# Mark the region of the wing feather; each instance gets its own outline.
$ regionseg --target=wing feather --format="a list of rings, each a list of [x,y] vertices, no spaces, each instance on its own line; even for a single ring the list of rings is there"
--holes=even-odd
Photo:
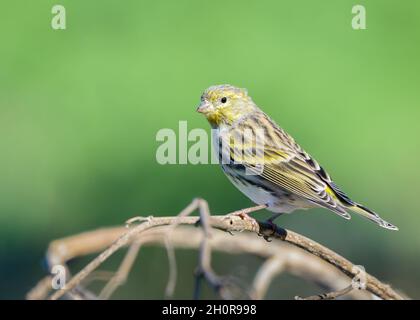
[[[271,131],[267,134],[269,130],[265,127],[265,133],[264,146],[263,150],[259,150],[254,140],[244,138],[242,144],[238,145],[231,144],[231,157],[234,157],[233,153],[242,150],[250,151],[240,153],[243,158],[242,164],[250,170],[258,164],[263,164],[263,169],[260,176],[270,183],[282,189],[290,192],[317,205],[327,208],[347,219],[350,219],[350,215],[346,212],[345,207],[340,200],[343,198],[349,202],[351,201],[331,180],[329,176],[318,163],[297,144],[293,138],[280,128],[273,122],[267,118],[262,121],[260,116],[255,119],[247,119],[245,123],[247,128],[258,128],[262,126],[268,126]],[[236,135],[243,135],[244,127],[238,126],[233,129]],[[251,121],[258,121],[258,124],[252,124]]]

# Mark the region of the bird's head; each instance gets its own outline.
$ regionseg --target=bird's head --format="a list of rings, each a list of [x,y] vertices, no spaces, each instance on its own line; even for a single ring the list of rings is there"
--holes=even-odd
[[[213,127],[218,127],[223,124],[231,124],[236,120],[245,115],[255,110],[255,105],[252,100],[248,95],[246,89],[239,88],[229,85],[218,85],[207,88],[201,97],[201,102],[197,110],[199,112],[205,115],[207,119]]]

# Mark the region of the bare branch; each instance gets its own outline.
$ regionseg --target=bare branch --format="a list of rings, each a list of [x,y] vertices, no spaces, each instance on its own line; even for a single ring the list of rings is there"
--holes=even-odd
[[[115,274],[106,285],[102,290],[99,295],[99,299],[108,299],[118,287],[124,284],[133,265],[137,257],[139,251],[141,247],[141,241],[134,241],[129,248],[119,268]]]
[[[283,256],[275,255],[265,261],[258,271],[255,277],[252,291],[249,295],[254,299],[262,299],[265,295],[267,291],[269,286],[274,278],[279,274],[285,270],[286,261]]]
[[[175,290],[177,277],[177,266],[175,252],[172,244],[168,235],[169,234],[167,234],[164,241],[167,254],[168,258],[169,268],[169,276],[167,285],[165,291],[165,296],[168,297],[172,297]]]
[[[350,279],[335,267],[315,256],[287,243],[278,240],[268,243],[250,232],[238,233],[233,236],[225,232],[215,231],[210,239],[213,250],[228,254],[248,254],[257,256],[264,260],[276,256],[285,261],[284,271],[296,276],[321,285],[332,290],[337,290],[351,283]],[[105,249],[128,230],[122,227],[109,228],[80,234],[82,242],[76,242],[77,236],[54,241],[59,244],[63,252],[68,252],[72,257],[99,252]],[[202,240],[202,231],[192,226],[180,226],[171,233],[169,240],[173,247],[183,249],[198,249]],[[135,241],[142,241],[142,246],[151,245],[163,246],[169,230],[173,226],[160,226],[149,230],[140,235]],[[36,299],[45,299],[51,289],[51,280],[49,276],[39,283],[36,287],[39,294],[33,294],[27,298]],[[372,295],[363,290],[354,290],[347,296],[354,299],[370,299]],[[92,276],[96,279],[99,274],[101,279],[110,279],[110,272],[96,271],[89,275],[90,281]],[[83,241],[87,244],[97,243],[97,246],[90,246],[91,252],[84,251]],[[51,246],[49,252],[49,256],[56,256],[54,249],[59,246]],[[64,254],[60,263],[65,264],[67,260]],[[103,241],[97,241],[98,238],[108,238],[107,242]],[[87,285],[85,280],[82,285]],[[80,255],[77,253],[80,248]]]
[[[26,294],[26,299],[29,300],[35,300],[44,299],[48,294],[52,288],[51,287],[52,278],[51,276],[47,276],[43,278]]]
[[[350,285],[345,288],[341,290],[336,291],[323,294],[306,297],[307,298],[302,298],[298,296],[295,297],[296,300],[332,300],[345,295],[354,290],[353,286],[351,285]]]
[[[205,224],[214,228],[229,232],[242,231],[254,232],[270,238],[281,240],[300,248],[320,258],[343,273],[351,278],[357,274],[352,263],[331,250],[303,236],[288,230],[281,229],[270,224],[258,222],[252,219],[246,219],[242,216],[233,214],[221,216],[208,216],[208,221],[203,220],[201,212],[200,218],[183,215],[176,217],[161,217],[151,218],[128,230],[123,230],[119,228],[114,228],[96,231],[96,240],[81,248],[80,239],[91,238],[92,234],[87,233],[74,237],[64,239],[68,247],[61,247],[64,241],[51,243],[49,254],[49,259],[51,266],[55,263],[63,263],[73,256],[94,252],[94,248],[108,248],[71,279],[64,288],[54,293],[50,298],[57,299],[76,287],[93,271],[115,252],[122,247],[131,243],[140,237],[143,241],[149,233],[161,227],[175,224],[193,225],[198,223]],[[401,295],[396,292],[388,285],[384,284],[374,277],[366,274],[366,290],[383,299],[404,299]],[[204,248],[209,246],[214,247],[213,240],[213,232],[210,237],[205,237],[206,241],[201,240],[202,255],[201,270],[211,270],[210,266],[209,250]],[[216,283],[217,276],[209,272],[206,280],[210,283]],[[230,243],[240,246],[236,241],[224,241],[223,246],[228,247]],[[192,212],[194,206],[190,205],[184,212]],[[210,234],[210,228],[204,227],[204,234]],[[264,243],[264,247],[270,247],[269,243]],[[200,199],[192,203],[196,206]],[[110,239],[115,241],[110,245]],[[251,246],[248,241],[247,246]]]

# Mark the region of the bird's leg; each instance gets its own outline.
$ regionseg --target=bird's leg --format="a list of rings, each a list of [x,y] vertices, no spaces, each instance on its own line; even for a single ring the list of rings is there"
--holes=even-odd
[[[273,233],[274,234],[275,234],[277,230],[277,226],[273,221],[279,217],[279,216],[283,214],[283,213],[279,212],[281,213],[275,213],[268,219],[264,222],[266,224],[272,229]],[[271,236],[260,234],[258,235],[263,237],[267,242],[271,242],[272,241],[270,237]]]
[[[266,220],[266,222],[272,225],[275,225],[273,221],[283,214],[282,212],[278,213],[274,213],[270,218]]]

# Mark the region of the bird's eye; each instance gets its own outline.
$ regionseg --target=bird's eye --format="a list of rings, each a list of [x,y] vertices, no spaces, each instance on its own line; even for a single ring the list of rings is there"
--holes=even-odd
[[[226,103],[227,102],[227,98],[226,97],[222,97],[221,100],[222,103]]]

